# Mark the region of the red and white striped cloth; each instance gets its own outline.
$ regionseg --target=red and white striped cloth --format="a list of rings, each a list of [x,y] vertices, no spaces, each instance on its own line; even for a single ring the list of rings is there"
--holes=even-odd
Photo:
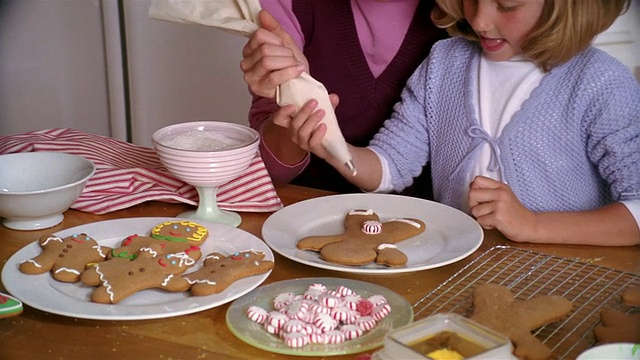
[[[102,214],[126,208],[147,201],[153,200],[169,202],[180,202],[196,205],[198,201],[198,194],[194,187],[172,176],[161,163],[154,149],[136,145],[100,135],[92,134],[73,129],[48,129],[0,137],[0,154],[42,151],[63,152],[82,156],[95,163],[97,170],[88,182],[83,192],[72,206],[73,209],[98,214]],[[236,179],[220,187],[217,194],[218,206],[223,209],[246,212],[271,212],[280,209],[283,205],[274,188],[271,180],[259,153],[246,171]]]

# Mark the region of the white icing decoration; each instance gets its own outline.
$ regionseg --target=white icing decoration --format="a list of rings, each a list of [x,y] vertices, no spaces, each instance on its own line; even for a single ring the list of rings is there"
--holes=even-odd
[[[201,279],[191,280],[187,278],[184,278],[191,284],[197,284],[201,283],[210,285],[214,285],[218,284],[214,281],[212,281],[205,279]]]
[[[70,269],[66,268],[62,267],[64,268],[59,268],[59,269],[55,271],[55,273],[64,272],[69,272],[78,275],[80,275],[80,272],[74,269]]]
[[[396,249],[397,247],[396,245],[387,243],[382,243],[384,244],[380,244],[377,248],[379,250],[388,249]]]
[[[104,253],[103,252],[103,248],[101,246],[97,245],[92,247],[94,250],[95,248],[97,252],[98,252],[101,257],[105,258],[108,255]]]
[[[400,219],[395,219],[389,220],[389,222],[394,221],[403,222],[413,226],[417,228],[421,228],[421,224],[420,223],[407,219],[404,218]]]
[[[109,295],[110,300],[113,304],[114,297],[114,293],[112,291],[112,287],[108,280],[104,277],[104,273],[100,272],[99,265],[95,266],[96,271],[99,275],[103,285],[105,287],[106,291]]]
[[[54,241],[63,242],[63,239],[57,236],[52,236],[50,237],[49,237],[44,241],[42,245],[48,245],[46,244],[50,241]]]
[[[370,210],[353,210],[349,212],[349,215],[373,215],[373,210],[369,209]]]
[[[186,266],[190,266],[194,264],[195,260],[188,256],[189,255],[184,252],[179,253],[171,254],[167,255],[168,258],[177,257],[180,259],[179,266],[182,267],[186,265]]]
[[[164,280],[161,285],[162,287],[163,285],[163,287],[168,285],[169,281],[173,278],[174,275],[173,274],[169,274]]]
[[[157,252],[150,248],[146,247],[144,247],[140,248],[141,253],[143,251],[144,251],[148,252],[154,256],[152,257],[156,257],[158,254]]]
[[[27,262],[33,263],[36,267],[40,268],[43,266],[41,265],[34,260],[32,259],[29,260],[24,260],[20,263],[29,263]]]

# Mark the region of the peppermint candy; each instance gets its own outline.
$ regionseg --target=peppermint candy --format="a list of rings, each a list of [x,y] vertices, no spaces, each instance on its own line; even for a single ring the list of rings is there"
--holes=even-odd
[[[382,224],[378,221],[373,220],[369,220],[362,223],[362,232],[369,235],[378,234],[382,232]]]
[[[263,329],[270,334],[280,337],[287,346],[294,348],[302,347],[308,344],[335,344],[354,339],[373,329],[377,323],[389,314],[391,309],[383,295],[374,295],[364,298],[351,289],[344,286],[339,286],[334,289],[328,289],[322,284],[316,283],[311,285],[301,294],[297,295],[291,292],[284,292],[278,295],[273,299],[271,311],[257,306],[250,306],[245,313],[250,320],[262,325]]]
[[[249,319],[260,324],[263,324],[268,317],[268,312],[264,309],[257,306],[250,306],[247,311],[247,315]]]

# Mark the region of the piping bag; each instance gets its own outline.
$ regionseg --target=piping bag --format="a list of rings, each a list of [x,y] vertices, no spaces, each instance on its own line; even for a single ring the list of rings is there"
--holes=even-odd
[[[149,11],[149,18],[187,24],[192,24],[210,26],[224,30],[233,34],[249,37],[259,26],[258,12],[262,9],[259,0],[151,0]],[[353,176],[357,172],[345,140],[337,122],[336,116],[327,91],[324,85],[304,71],[300,76],[282,84],[276,89],[276,101],[280,106],[293,105],[300,108],[311,99],[315,99],[319,102],[317,109],[325,110],[325,115],[322,121],[327,127],[327,132],[322,143],[326,150],[343,163],[350,170]]]

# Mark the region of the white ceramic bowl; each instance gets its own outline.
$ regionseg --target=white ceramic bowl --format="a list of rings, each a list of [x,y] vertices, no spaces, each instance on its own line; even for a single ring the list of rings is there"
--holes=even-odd
[[[3,225],[9,228],[19,230],[34,230],[47,228],[59,224],[63,219],[63,212],[67,210],[80,195],[90,177],[95,173],[96,167],[92,162],[80,156],[57,152],[29,152],[0,155],[0,215]]]
[[[249,166],[256,155],[259,143],[259,134],[255,130],[243,125],[233,123],[217,121],[196,121],[170,125],[155,132],[152,137],[153,144],[161,161],[170,173],[189,184],[199,187],[209,187],[222,185],[236,178]]]

